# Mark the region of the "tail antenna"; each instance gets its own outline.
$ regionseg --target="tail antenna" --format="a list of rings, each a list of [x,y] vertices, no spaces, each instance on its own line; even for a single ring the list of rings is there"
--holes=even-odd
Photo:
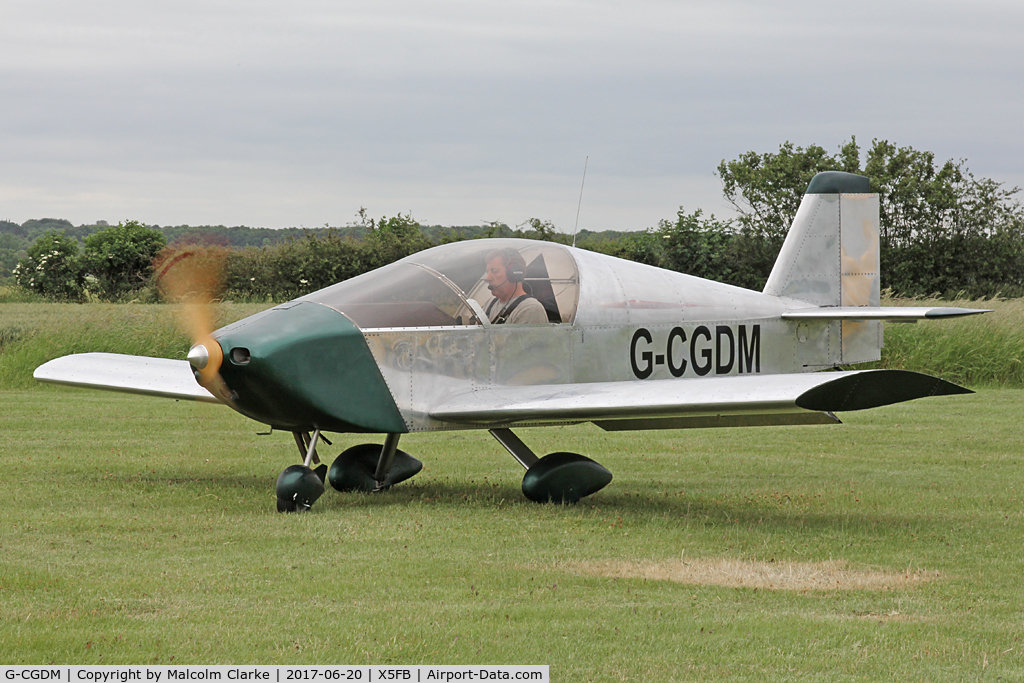
[[[577,211],[576,221],[573,234],[572,246],[575,247],[576,236],[577,232],[581,205],[582,201],[583,191],[585,183],[586,173],[589,160],[589,155],[587,155],[585,161],[585,166],[583,174],[583,178],[581,184],[581,188]]]

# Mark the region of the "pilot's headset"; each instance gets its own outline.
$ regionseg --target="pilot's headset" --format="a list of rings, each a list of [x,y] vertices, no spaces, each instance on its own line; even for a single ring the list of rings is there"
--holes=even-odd
[[[525,260],[518,250],[511,248],[505,248],[502,250],[505,257],[506,265],[506,276],[508,281],[515,283],[519,283],[525,281],[525,275],[526,265]]]

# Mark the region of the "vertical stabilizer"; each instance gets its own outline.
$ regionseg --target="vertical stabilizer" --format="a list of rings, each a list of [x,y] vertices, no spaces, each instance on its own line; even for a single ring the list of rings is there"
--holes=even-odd
[[[871,192],[868,177],[830,170],[814,176],[803,198],[764,290],[766,294],[791,298],[820,306],[880,306],[879,251],[879,197]],[[845,322],[841,323],[840,347],[831,359],[833,363],[852,363],[878,359],[881,346],[881,324],[874,322]]]

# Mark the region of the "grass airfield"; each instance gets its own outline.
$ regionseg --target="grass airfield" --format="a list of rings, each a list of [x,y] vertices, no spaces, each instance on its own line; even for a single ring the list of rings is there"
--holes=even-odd
[[[526,501],[518,491],[523,471],[485,431],[405,436],[400,446],[426,463],[419,476],[380,495],[326,493],[307,515],[277,515],[272,487],[281,469],[299,459],[290,434],[256,435],[261,427],[219,406],[42,386],[0,391],[0,501],[0,663],[309,663],[550,664],[552,680],[606,681],[723,680],[1019,680],[1024,678],[1024,501],[1024,389],[982,389],[974,396],[934,398],[841,416],[845,425],[681,431],[606,433],[591,425],[519,431],[537,453],[566,450],[584,453],[607,466],[616,477],[608,488],[574,506],[541,506]],[[328,458],[364,439],[345,435],[320,452]]]

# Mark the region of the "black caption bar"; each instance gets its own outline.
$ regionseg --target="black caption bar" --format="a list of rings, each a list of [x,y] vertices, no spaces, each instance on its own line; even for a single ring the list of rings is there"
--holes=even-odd
[[[374,683],[381,681],[408,683],[444,683],[492,681],[525,681],[540,683],[550,683],[548,665],[453,665],[365,666],[331,665],[291,666],[278,665],[264,666],[198,665],[176,666],[139,665],[94,666],[0,666],[0,683],[14,682],[31,683],[129,683],[135,681],[150,683],[211,682],[227,683],[240,681],[258,683],[338,683],[345,682]]]

